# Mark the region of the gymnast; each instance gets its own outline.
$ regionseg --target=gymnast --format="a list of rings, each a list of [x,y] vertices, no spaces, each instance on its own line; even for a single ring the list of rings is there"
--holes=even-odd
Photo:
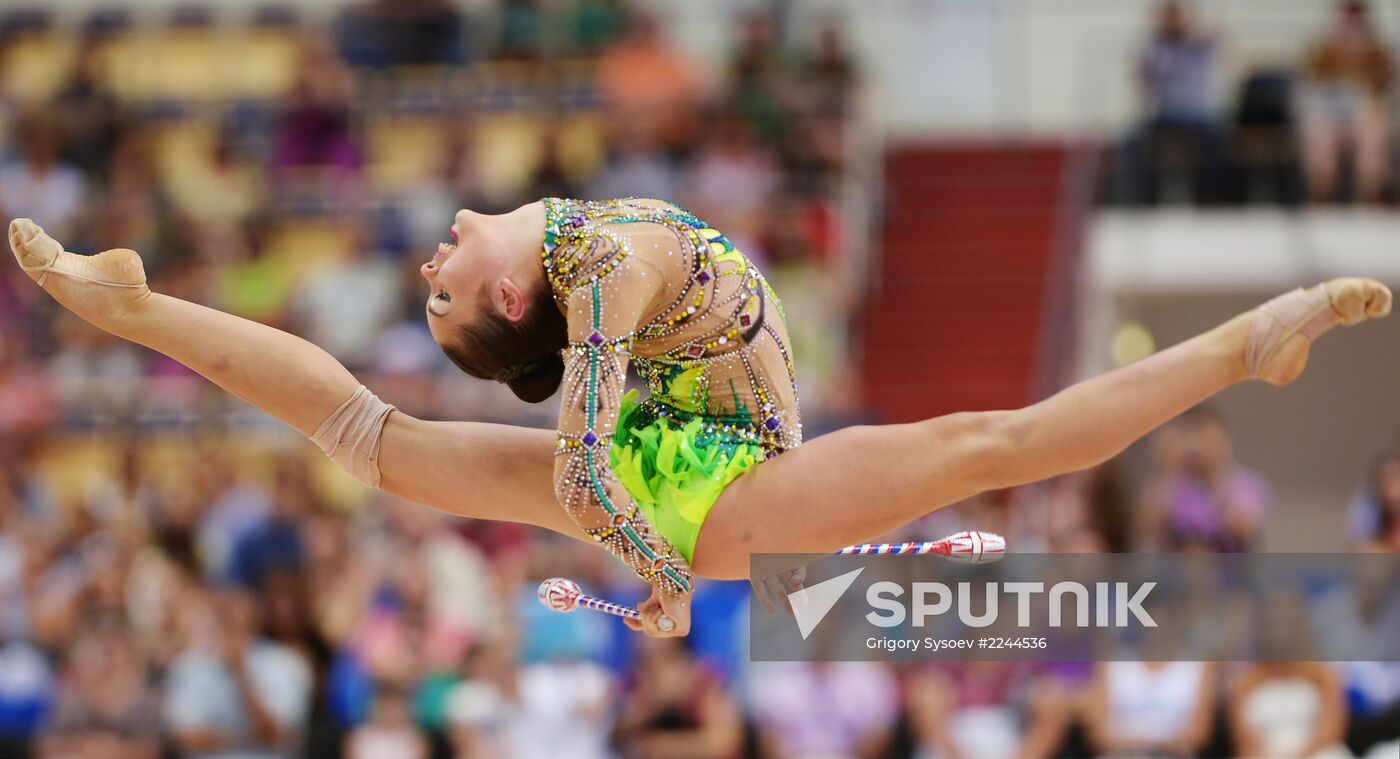
[[[1387,315],[1391,292],[1375,279],[1343,278],[1286,293],[1197,337],[1018,410],[958,413],[914,423],[846,428],[804,445],[790,345],[780,302],[761,274],[725,236],[677,205],[648,198],[595,202],[548,198],[497,216],[460,210],[451,228],[453,243],[443,243],[421,270],[430,288],[425,313],[432,336],[467,375],[507,383],[519,398],[535,403],[562,392],[558,430],[416,419],[378,400],[329,354],[292,334],[149,290],[138,253],[116,248],[90,257],[69,253],[28,218],[11,222],[8,238],[21,267],[58,302],[96,327],[169,356],[306,435],[357,481],[459,516],[526,523],[595,542],[621,559],[653,588],[632,628],[660,637],[687,634],[694,578],[746,578],[752,552],[824,553],[874,538],[938,508],[986,491],[1032,482],[1100,464],[1166,421],[1236,382],[1254,379],[1285,386],[1303,371],[1312,341],[1331,328]],[[629,363],[647,383],[649,397],[623,392]]]

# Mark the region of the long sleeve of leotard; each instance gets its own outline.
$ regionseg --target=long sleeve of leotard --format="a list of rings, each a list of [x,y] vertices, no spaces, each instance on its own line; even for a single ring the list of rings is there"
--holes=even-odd
[[[646,580],[671,596],[689,593],[694,585],[686,559],[656,531],[612,472],[608,455],[617,422],[634,335],[666,286],[656,268],[631,256],[631,243],[613,230],[605,230],[560,245],[579,250],[556,250],[556,267],[567,268],[567,283],[554,288],[567,307],[569,344],[564,353],[565,366],[554,478],[556,494],[575,524]]]

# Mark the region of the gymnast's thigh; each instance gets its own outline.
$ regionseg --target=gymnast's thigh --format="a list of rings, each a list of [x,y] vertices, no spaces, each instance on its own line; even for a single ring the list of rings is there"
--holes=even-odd
[[[747,471],[728,486],[713,507],[700,530],[692,560],[692,568],[699,576],[717,579],[747,578],[750,553],[823,552],[845,544],[841,541],[870,528],[868,506],[878,491],[868,473],[853,465],[851,453],[870,446],[888,428],[852,427],[817,438]]]
[[[583,538],[556,498],[553,486],[555,432],[548,430],[486,423],[426,421],[395,411],[385,425],[379,457],[382,490],[451,514],[472,518],[510,521],[542,527],[572,537]]]
[[[975,494],[961,470],[966,468],[967,456],[960,453],[958,424],[945,417],[912,424],[849,427],[821,436],[749,470],[732,482],[714,505],[701,528],[691,565],[698,576],[725,579],[747,578],[750,553],[827,553],[851,544],[872,540],[926,513]]]

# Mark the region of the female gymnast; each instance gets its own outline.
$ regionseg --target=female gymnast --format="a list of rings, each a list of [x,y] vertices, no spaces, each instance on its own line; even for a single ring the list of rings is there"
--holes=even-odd
[[[1186,342],[1017,410],[959,413],[914,423],[847,428],[803,445],[788,337],[778,299],[757,269],[721,233],[675,205],[645,198],[600,202],[546,199],[495,217],[464,210],[456,214],[452,236],[421,269],[431,289],[425,308],[431,334],[455,364],[470,375],[504,382],[528,402],[563,392],[558,432],[482,423],[420,421],[381,402],[328,354],[294,335],[148,290],[140,257],[126,248],[85,256],[69,253],[27,218],[11,222],[8,237],[21,266],[60,304],[107,332],[163,352],[306,435],[361,482],[453,514],[526,523],[597,541],[654,587],[633,627],[659,637],[687,634],[693,577],[746,578],[750,552],[827,552],[875,537],[936,509],[984,491],[1027,483],[1099,464],[1156,427],[1232,384],[1249,378],[1285,385],[1303,370],[1312,341],[1337,324],[1349,325],[1389,313],[1392,294],[1378,281],[1348,277],[1286,294]],[[623,394],[629,361],[648,383],[648,399]]]

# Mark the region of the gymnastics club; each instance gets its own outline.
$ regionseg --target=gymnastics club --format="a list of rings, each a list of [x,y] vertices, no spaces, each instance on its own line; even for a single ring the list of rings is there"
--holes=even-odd
[[[934,541],[876,544],[862,544],[849,546],[838,551],[836,555],[941,555],[959,563],[974,564],[992,563],[1005,555],[1005,538],[993,533],[971,531],[959,533]],[[556,577],[542,581],[537,593],[540,603],[557,612],[570,612],[580,607],[625,618],[640,619],[640,614],[636,609],[617,604],[583,593],[577,583],[569,579]]]
[[[635,609],[617,604],[583,593],[577,583],[566,578],[554,577],[542,582],[537,592],[537,596],[542,604],[556,612],[570,612],[580,607],[625,618],[640,620],[642,615]]]
[[[952,561],[969,564],[983,564],[998,561],[1005,555],[1006,543],[1003,537],[994,533],[970,531],[959,533],[934,541],[851,545],[838,551],[837,555],[915,555],[932,554],[945,556]]]

